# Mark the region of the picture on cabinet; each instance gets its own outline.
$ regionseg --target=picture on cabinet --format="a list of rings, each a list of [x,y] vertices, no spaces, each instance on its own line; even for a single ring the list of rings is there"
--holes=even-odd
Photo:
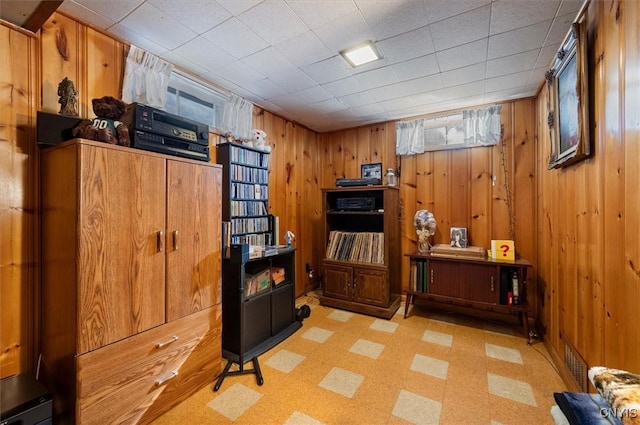
[[[467,229],[460,227],[452,227],[450,231],[450,246],[458,248],[467,248]]]

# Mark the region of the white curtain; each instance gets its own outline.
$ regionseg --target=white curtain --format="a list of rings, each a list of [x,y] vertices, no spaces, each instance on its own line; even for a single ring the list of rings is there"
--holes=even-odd
[[[396,155],[412,155],[422,153],[424,152],[425,143],[424,134],[424,119],[417,119],[419,120],[407,121],[401,121],[396,123]]]
[[[464,142],[466,146],[484,146],[497,144],[500,140],[501,134],[501,112],[502,106],[496,105],[484,109],[470,110],[463,111]]]
[[[164,110],[165,109],[169,79],[173,70],[173,65],[143,50],[131,45],[126,61],[123,85],[122,100],[126,103],[136,102]]]
[[[221,129],[224,135],[231,135],[236,139],[248,140],[251,138],[251,134],[253,115],[253,104],[234,94],[231,94],[224,107],[222,123],[222,127]]]

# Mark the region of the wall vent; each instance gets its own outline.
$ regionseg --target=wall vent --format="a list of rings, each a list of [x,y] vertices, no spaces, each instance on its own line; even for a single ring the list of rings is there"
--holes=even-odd
[[[578,387],[580,392],[588,392],[588,367],[585,361],[571,344],[564,338],[565,345],[564,346],[564,359],[565,365],[571,376]]]

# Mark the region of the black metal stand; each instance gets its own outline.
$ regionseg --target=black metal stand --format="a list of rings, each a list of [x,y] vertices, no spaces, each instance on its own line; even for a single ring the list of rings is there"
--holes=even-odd
[[[239,370],[235,371],[230,371],[231,366],[236,362],[230,359],[228,359],[225,367],[220,376],[219,376],[213,389],[214,391],[218,391],[224,380],[227,376],[235,375],[252,374],[256,374],[256,381],[258,385],[263,385],[264,381],[260,367],[258,357],[256,356],[251,359],[253,365],[253,369],[244,369],[244,364],[239,364]]]

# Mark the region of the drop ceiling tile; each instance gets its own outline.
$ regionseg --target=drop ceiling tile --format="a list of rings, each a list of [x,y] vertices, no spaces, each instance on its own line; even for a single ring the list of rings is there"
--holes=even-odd
[[[217,69],[236,61],[236,59],[220,48],[214,45],[202,37],[198,37],[173,50],[176,54],[197,64],[209,71]]]
[[[236,16],[248,10],[262,2],[264,0],[217,0],[217,2],[235,16]]]
[[[369,40],[376,41],[372,32],[366,24],[359,12],[354,12],[339,18],[331,21],[312,30],[325,45],[336,53]]]
[[[558,11],[557,16],[561,16],[566,14],[570,14],[576,17],[582,6],[585,0],[563,0]]]
[[[546,0],[542,1],[503,1],[493,2],[491,8],[491,19],[490,34],[494,35],[509,31],[534,24],[547,20],[552,20],[555,16],[560,4],[559,0]]]
[[[404,81],[401,83],[407,93],[412,94],[427,92],[444,88],[441,74],[435,74],[428,76],[406,81]]]
[[[131,29],[120,24],[115,24],[110,27],[108,31],[120,39],[124,40],[140,48],[156,55],[162,55],[168,52],[167,48],[160,45]]]
[[[327,83],[321,85],[323,88],[334,96],[339,97],[361,92],[365,89],[354,76],[349,76],[349,77]]]
[[[405,96],[409,94],[404,86],[405,83],[397,83],[386,86],[372,89],[368,90],[371,95],[377,102],[389,100],[394,99]]]
[[[561,16],[553,20],[550,30],[544,43],[544,45],[560,44],[564,41],[571,27],[571,25],[574,21],[575,16],[574,14],[570,14]]]
[[[162,12],[156,8],[146,3],[145,3],[132,12],[120,22],[124,26],[139,33],[144,34],[148,38],[170,50],[173,50],[196,37],[196,33],[184,25],[179,23],[170,16]]]
[[[313,79],[320,84],[331,82],[351,76],[351,74],[347,68],[346,62],[340,56],[334,56],[334,57],[302,67],[302,70]]]
[[[393,71],[392,67],[386,67],[362,73],[357,74],[354,76],[359,83],[366,89],[370,89],[387,85],[399,82],[398,78]]]
[[[62,3],[57,10],[61,11],[70,15],[78,18],[97,27],[97,28],[106,29],[113,25],[115,21],[88,8],[81,4],[68,0]]]
[[[530,91],[532,90],[531,86],[535,87],[534,90],[537,90],[546,80],[545,76],[548,69],[546,66],[542,68],[536,68],[532,70],[527,84],[526,91]]]
[[[441,76],[444,87],[456,86],[484,79],[486,75],[486,67],[484,61],[470,66],[456,69],[442,73]]]
[[[266,40],[271,46],[305,32],[309,29],[284,2],[271,0],[267,0],[240,14],[238,17],[244,24],[265,40]]]
[[[275,76],[282,72],[289,72],[292,70],[297,68],[272,46],[259,51],[242,59],[241,62],[246,64],[256,70],[263,73],[268,77]]]
[[[268,100],[275,97],[281,96],[287,93],[285,89],[274,82],[267,78],[258,81],[247,84],[246,88],[252,93],[258,96],[262,99]]]
[[[540,23],[528,26],[523,28],[492,36],[489,37],[489,44],[487,58],[492,59],[519,53],[538,48],[541,48],[545,40],[552,21],[548,20]]]
[[[326,113],[338,111],[342,110],[347,109],[346,105],[345,105],[337,99],[333,98],[325,100],[311,104],[314,108],[316,110],[322,113]]]
[[[410,96],[400,97],[401,98],[392,99],[384,101],[379,101],[378,103],[384,110],[388,111],[392,111],[400,109],[404,109],[416,106],[413,99]]]
[[[370,104],[351,108],[351,110],[360,116],[369,116],[383,114],[385,113],[384,109],[376,103],[372,103],[374,104]]]
[[[489,25],[491,10],[491,6],[488,5],[430,25],[433,41],[436,51],[440,51],[488,37],[489,33]]]
[[[483,95],[485,88],[485,81],[477,81],[470,83],[446,88],[446,95],[449,100],[463,98],[473,96]]]
[[[293,93],[299,104],[314,103],[326,100],[335,97],[322,87],[318,85],[309,87]]]
[[[426,9],[421,1],[407,1],[403,2],[383,0],[356,0],[357,7],[363,15],[366,22],[373,32],[375,36],[376,40],[382,40],[427,25],[427,19]]]
[[[179,55],[174,51],[170,51],[162,54],[160,57],[165,60],[173,64],[193,73],[197,75],[204,75],[209,72],[209,70],[197,64],[190,60]]]
[[[424,2],[427,13],[429,23],[433,23],[464,13],[491,3],[491,0],[424,0]]]
[[[364,92],[354,93],[349,95],[337,97],[341,102],[352,108],[370,104],[375,103],[375,100],[371,94],[366,91],[362,91]]]
[[[406,61],[390,65],[401,82],[402,81],[418,78],[422,76],[435,74],[440,71],[438,66],[437,59],[435,54],[430,54]]]
[[[266,78],[266,75],[239,61],[235,61],[213,71],[216,74],[228,80],[240,85],[257,81]]]
[[[552,60],[554,60],[558,51],[560,47],[560,44],[554,44],[556,45],[551,45],[543,47],[540,51],[537,59],[535,65],[534,63],[534,68],[544,67],[548,69],[551,65]]]
[[[411,95],[413,100],[416,105],[427,105],[443,101],[446,97],[446,93],[444,89],[435,90],[416,94]]]
[[[101,15],[114,22],[118,22],[134,10],[144,2],[144,0],[119,0],[116,7],[114,7],[113,3],[100,0],[73,0],[77,3]]]
[[[318,84],[298,68],[292,68],[292,69],[280,71],[268,77],[277,84],[285,88],[288,92],[293,93],[301,90],[310,88]]]
[[[487,78],[490,78],[503,75],[510,74],[526,70],[530,70],[534,65],[537,59],[539,52],[538,48],[527,52],[503,57],[487,61],[486,68],[486,74]]]
[[[526,71],[513,74],[492,78],[486,80],[486,93],[502,90],[510,89],[522,86],[526,86],[529,79],[530,71]]]
[[[274,47],[293,63],[300,67],[329,58],[336,54],[326,47],[312,31],[308,31],[278,44]]]
[[[323,0],[320,7],[317,0],[287,0],[286,2],[288,5],[309,28],[313,29],[330,22],[357,11],[355,4],[351,0],[347,1],[343,0]]]
[[[436,55],[440,69],[442,72],[475,64],[487,60],[487,39],[482,39],[464,45],[439,52],[436,53]]]
[[[267,47],[268,43],[236,18],[232,18],[211,29],[201,36],[221,48],[233,56],[240,59],[252,54]]]
[[[192,0],[186,1],[164,0],[147,0],[148,3],[160,10],[167,15],[172,17],[177,21],[198,33],[201,34],[230,18],[233,15],[218,3],[214,1],[202,1]]]
[[[388,60],[388,63],[396,63],[433,53],[435,51],[429,27],[425,26],[406,33],[377,42],[376,44],[384,58]]]

